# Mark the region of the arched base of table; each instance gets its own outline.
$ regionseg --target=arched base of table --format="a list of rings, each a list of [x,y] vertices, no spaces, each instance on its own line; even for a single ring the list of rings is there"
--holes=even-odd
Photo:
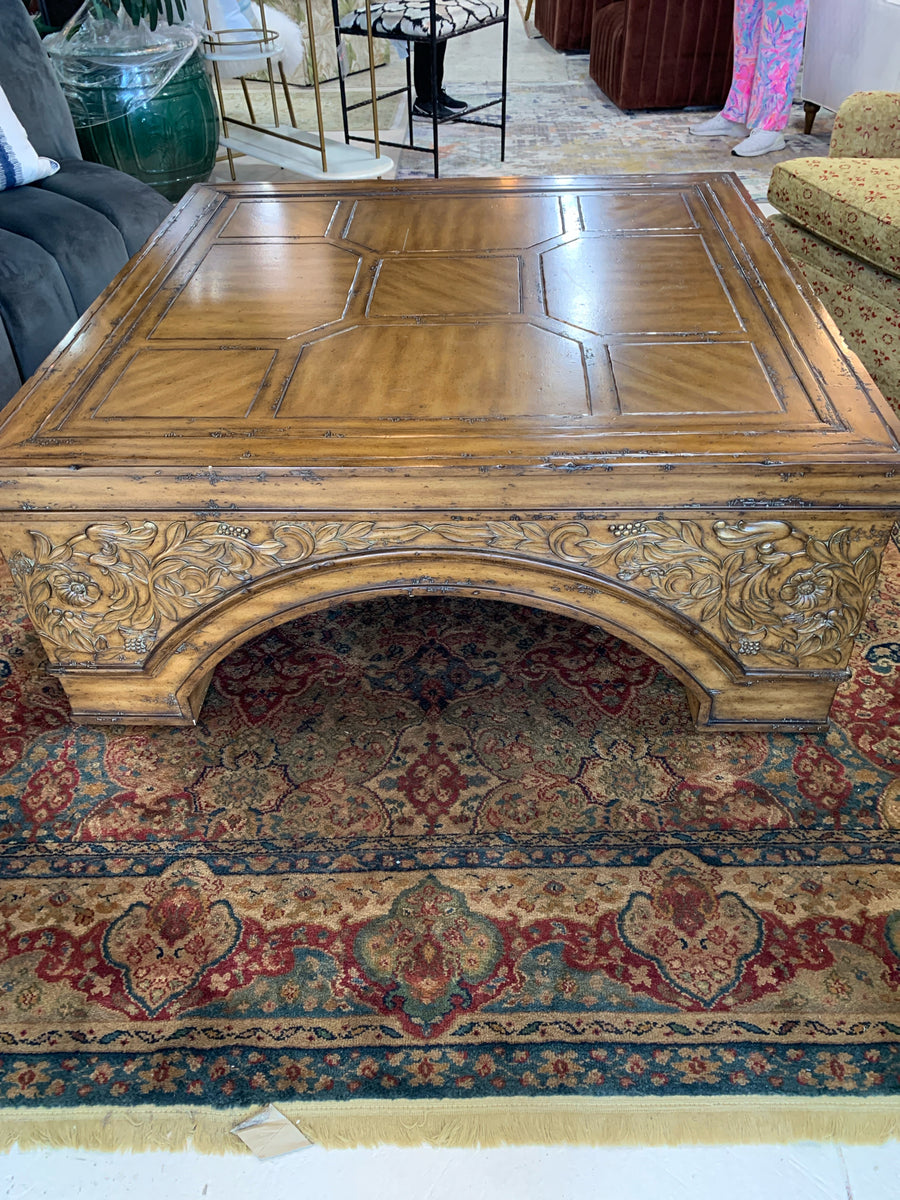
[[[587,575],[584,571],[496,555],[411,550],[405,552],[361,555],[334,562],[302,565],[259,580],[179,624],[154,646],[142,665],[51,666],[69,697],[74,720],[95,723],[191,725],[197,721],[215,666],[237,647],[271,628],[318,609],[394,595],[461,596],[526,604],[596,625],[653,657],[684,685],[696,726],[731,730],[779,730],[787,732],[825,729],[834,692],[847,673],[843,668],[807,671],[748,670],[737,656],[677,610],[612,580]]]

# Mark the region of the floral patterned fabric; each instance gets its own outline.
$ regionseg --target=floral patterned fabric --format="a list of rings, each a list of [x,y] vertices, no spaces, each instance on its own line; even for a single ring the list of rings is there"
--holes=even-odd
[[[861,92],[851,95],[836,114],[828,157],[788,160],[773,167],[767,199],[784,216],[773,218],[773,226],[790,253],[796,258],[850,347],[856,352],[890,403],[900,412],[900,93]]]
[[[781,212],[803,228],[891,274],[900,275],[900,159],[879,160],[828,157],[797,159],[777,164],[773,169],[768,192],[770,202]]]
[[[846,342],[858,356],[889,403],[900,414],[900,279],[874,268],[855,257],[845,253],[803,230],[784,217],[771,217],[774,230],[794,259],[799,262],[807,279],[837,325]]]
[[[801,64],[804,34],[809,0],[735,0],[734,27],[734,63],[732,84],[723,111],[725,117],[754,129],[777,131],[786,128],[790,111],[794,86]]]
[[[842,105],[835,117],[829,151],[829,157],[900,158],[900,93],[873,91],[853,93]]]

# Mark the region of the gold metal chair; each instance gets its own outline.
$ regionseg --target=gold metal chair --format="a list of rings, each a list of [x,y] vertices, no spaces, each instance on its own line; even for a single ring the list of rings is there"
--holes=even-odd
[[[379,177],[393,170],[393,160],[381,154],[377,139],[374,153],[325,137],[311,0],[305,0],[307,23],[307,44],[312,74],[316,119],[316,131],[303,130],[298,122],[289,83],[284,72],[282,38],[269,26],[264,0],[254,0],[258,18],[240,27],[214,29],[208,0],[203,0],[206,27],[202,40],[203,53],[211,66],[219,107],[222,130],[220,143],[226,151],[232,179],[236,179],[234,153],[242,153],[313,179],[355,179]],[[261,59],[265,62],[263,81],[250,74],[238,75],[247,113],[246,117],[235,114],[226,100],[223,68],[226,63],[257,62]],[[251,87],[260,83],[266,88],[271,120],[258,118]],[[283,120],[279,105],[279,93],[287,121]],[[276,63],[279,77],[276,84]]]

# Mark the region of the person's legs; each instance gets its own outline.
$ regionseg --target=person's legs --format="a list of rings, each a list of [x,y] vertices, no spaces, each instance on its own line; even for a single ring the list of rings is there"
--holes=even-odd
[[[732,153],[741,157],[752,157],[783,149],[786,144],[783,132],[788,123],[795,81],[801,64],[808,0],[763,0],[763,7],[758,54],[747,110],[746,121],[750,128],[749,136],[734,147]]]
[[[432,48],[429,42],[415,41],[413,51],[413,76],[415,95],[414,114],[431,116],[432,92]],[[444,63],[447,45],[446,40],[437,43],[436,52],[436,73],[434,93],[437,99],[439,108],[438,115],[440,119],[463,113],[469,106],[463,101],[457,100],[447,94],[443,87]]]
[[[689,126],[691,134],[702,136],[740,136],[746,133],[745,125],[757,60],[763,0],[735,0],[733,24],[734,36],[734,49],[732,83],[724,108],[720,112],[698,124]]]
[[[750,128],[771,131],[782,131],[788,123],[794,87],[801,64],[804,33],[809,0],[764,0],[756,68],[746,112],[746,123]]]
[[[432,102],[432,52],[430,42],[415,41],[413,53],[413,75],[416,100],[426,105]],[[443,41],[437,43],[437,76],[434,89],[435,95],[440,96],[442,89],[445,56],[447,43]]]
[[[809,0],[735,0],[734,31],[734,66],[731,88],[722,112],[698,126],[691,127],[691,132],[708,135],[723,135],[743,124],[750,129],[749,136],[733,148],[733,153],[742,157],[756,156],[785,148],[782,132],[788,122],[794,87],[802,58],[803,40]]]
[[[748,119],[751,105],[751,96],[756,78],[764,3],[767,7],[771,0],[735,0],[734,21],[734,64],[731,88],[721,115],[729,121],[752,126],[752,122]]]

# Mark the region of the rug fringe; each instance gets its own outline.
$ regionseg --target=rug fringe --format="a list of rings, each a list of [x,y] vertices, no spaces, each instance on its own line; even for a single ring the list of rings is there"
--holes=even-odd
[[[557,1100],[348,1101],[275,1104],[315,1143],[330,1150],[381,1145],[485,1148],[514,1145],[585,1145],[782,1144],[800,1140],[873,1145],[900,1137],[900,1098],[854,1100],[850,1098],[772,1101],[749,1098],[697,1098],[675,1102],[649,1099]],[[193,1150],[206,1154],[249,1153],[231,1129],[259,1109],[218,1110],[183,1107],[146,1107],[119,1110],[106,1108],[22,1110],[0,1108],[0,1150],[52,1147],[99,1151]]]

